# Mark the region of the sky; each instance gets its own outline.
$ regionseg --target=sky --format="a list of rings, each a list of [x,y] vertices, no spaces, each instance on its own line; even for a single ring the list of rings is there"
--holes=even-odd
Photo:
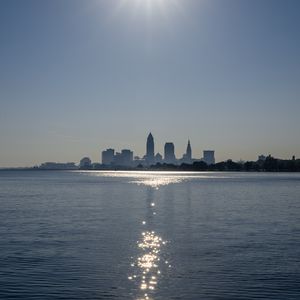
[[[88,156],[95,162],[99,162],[101,150],[112,147],[117,150],[132,148],[134,155],[144,156],[147,135],[151,131],[155,140],[155,152],[163,153],[164,142],[174,142],[177,157],[181,157],[186,148],[187,140],[191,140],[193,157],[201,159],[203,149],[215,149],[217,160],[256,160],[258,155],[267,153],[279,158],[300,157],[300,17],[300,1],[296,0],[68,0],[0,0],[0,167],[28,166],[37,165],[45,161],[78,162],[83,156]]]

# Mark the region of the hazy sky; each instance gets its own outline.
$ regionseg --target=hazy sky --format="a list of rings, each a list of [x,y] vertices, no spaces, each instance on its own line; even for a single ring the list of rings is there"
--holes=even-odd
[[[300,157],[300,0],[135,0],[0,0],[0,166],[28,166],[47,161],[78,161],[84,156],[90,156],[93,161],[100,161],[100,151],[108,147],[133,149],[135,155],[144,155],[146,138],[150,130],[155,138],[156,150],[162,153],[164,142],[171,141],[175,143],[176,155],[181,157],[190,137],[194,157],[201,157],[203,149],[216,149],[216,160],[233,159],[256,159],[258,154],[270,154],[283,158]]]

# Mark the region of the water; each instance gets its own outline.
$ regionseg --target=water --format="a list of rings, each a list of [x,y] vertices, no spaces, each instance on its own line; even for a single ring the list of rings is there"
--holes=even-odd
[[[300,174],[188,173],[96,172],[5,171],[0,171],[0,299],[153,299],[300,299]]]

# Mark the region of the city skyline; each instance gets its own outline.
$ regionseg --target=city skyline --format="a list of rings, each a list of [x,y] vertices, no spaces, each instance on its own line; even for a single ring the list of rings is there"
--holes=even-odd
[[[99,150],[111,147],[118,149],[127,149],[134,144],[134,155],[142,156],[145,152],[145,132],[154,132],[157,145],[155,152],[163,155],[165,141],[172,141],[175,145],[175,153],[178,158],[186,151],[186,140],[191,139],[194,157],[202,157],[202,149],[216,149],[218,162],[229,159],[256,160],[258,155],[263,154],[290,160],[293,155],[300,158],[300,123],[298,115],[300,110],[300,61],[299,16],[300,2],[296,0],[227,0],[146,1],[137,6],[137,1],[61,0],[1,0],[0,8],[0,167],[26,167],[49,161],[78,161],[81,157],[88,156],[94,161],[99,161]]]
[[[101,152],[101,156],[100,163],[107,166],[115,166],[136,167],[139,165],[146,167],[162,163],[178,165],[182,164],[191,164],[198,161],[203,161],[209,165],[214,164],[215,162],[215,150],[203,150],[203,157],[192,157],[192,149],[190,139],[188,139],[187,144],[186,151],[180,156],[176,156],[175,150],[175,146],[173,142],[165,142],[163,155],[159,152],[155,151],[155,146],[157,146],[154,138],[151,132],[147,135],[146,144],[146,150],[144,155],[140,156],[134,155],[134,151],[131,151],[132,148],[128,149],[123,149],[119,152],[112,148],[109,148]],[[85,164],[87,157],[83,159],[83,164]]]
[[[65,165],[71,164],[70,169],[75,168],[76,164],[80,165],[85,164],[91,165],[92,164],[97,164],[122,166],[135,167],[138,165],[149,166],[154,165],[157,163],[164,163],[178,165],[183,163],[190,164],[194,162],[204,161],[209,165],[224,161],[231,160],[237,162],[263,160],[268,156],[272,156],[272,153],[257,153],[255,158],[252,160],[246,160],[229,157],[226,159],[215,159],[215,150],[208,148],[196,149],[195,153],[199,155],[193,156],[194,151],[191,145],[191,141],[189,138],[186,143],[186,147],[184,151],[180,153],[173,142],[163,142],[161,145],[156,143],[154,138],[152,132],[149,132],[144,146],[145,150],[144,154],[138,154],[135,150],[133,145],[127,145],[127,147],[121,147],[117,148],[112,145],[109,147],[101,149],[100,150],[96,159],[86,153],[81,155],[80,158],[73,159],[64,159],[53,160],[49,159],[39,162],[35,162],[31,165],[0,166],[0,168],[29,167],[55,164],[64,166]],[[125,155],[132,162],[137,162],[134,164],[124,164],[123,161],[122,155]],[[293,159],[297,158],[294,154],[291,158],[277,157],[279,159]],[[202,156],[198,154],[202,152]],[[89,164],[85,162],[89,160]]]

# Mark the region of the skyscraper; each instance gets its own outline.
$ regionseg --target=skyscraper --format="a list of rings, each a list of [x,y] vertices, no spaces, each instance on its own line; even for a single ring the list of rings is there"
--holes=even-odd
[[[191,162],[192,158],[192,151],[190,143],[190,140],[188,140],[188,143],[186,151],[186,155],[185,157],[188,162]]]
[[[113,164],[112,163],[114,159],[115,151],[114,149],[113,149],[107,149],[106,151],[102,151],[102,164],[107,165]]]
[[[131,166],[133,161],[133,153],[132,151],[127,149],[123,149],[121,152],[122,160],[122,165],[127,166]]]
[[[150,133],[147,138],[146,149],[146,161],[149,165],[154,163],[154,140],[152,134]]]
[[[190,143],[190,140],[188,140],[188,142],[186,152],[183,156],[181,160],[181,162],[188,164],[191,164],[192,162],[192,151]]]
[[[215,164],[215,155],[214,157],[215,151],[213,150],[204,150],[203,153],[203,160],[206,164],[211,165],[211,164]]]
[[[175,151],[174,144],[169,142],[167,143],[165,143],[164,150],[164,158],[165,162],[171,164],[175,164],[176,162]]]
[[[114,157],[114,159],[113,164],[116,166],[127,167],[131,167],[133,162],[133,153],[131,150],[127,149],[123,149],[120,154],[118,151]]]

